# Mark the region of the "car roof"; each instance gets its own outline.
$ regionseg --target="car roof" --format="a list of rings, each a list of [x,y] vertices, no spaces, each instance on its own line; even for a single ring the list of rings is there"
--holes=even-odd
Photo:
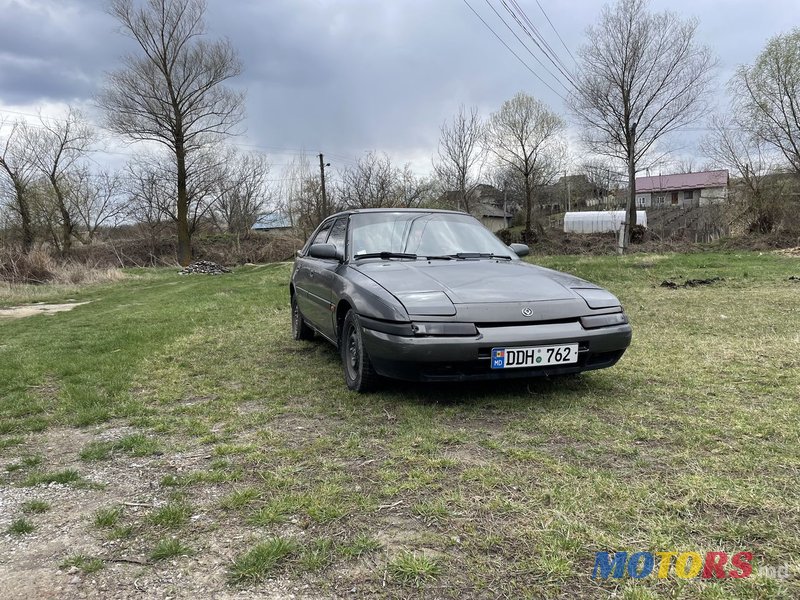
[[[417,208],[365,208],[361,209],[350,209],[336,213],[325,219],[326,220],[335,217],[356,214],[387,213],[423,213],[467,215],[468,213],[461,211],[439,209]]]

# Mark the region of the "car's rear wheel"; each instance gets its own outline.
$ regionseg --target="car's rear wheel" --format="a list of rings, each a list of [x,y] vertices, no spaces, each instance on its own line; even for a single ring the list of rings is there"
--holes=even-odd
[[[297,304],[295,295],[292,295],[291,299],[292,321],[292,335],[294,340],[311,340],[314,336],[314,331],[307,325]]]
[[[350,310],[346,315],[343,324],[339,343],[345,379],[348,389],[362,393],[375,389],[380,379],[373,367],[371,361],[363,343],[362,329],[358,317],[354,311]]]

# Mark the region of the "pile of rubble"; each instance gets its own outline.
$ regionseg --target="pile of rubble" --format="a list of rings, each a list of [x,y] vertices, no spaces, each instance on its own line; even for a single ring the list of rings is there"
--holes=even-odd
[[[198,274],[219,275],[233,272],[228,268],[211,261],[201,260],[192,263],[178,272],[180,275],[193,274]]]

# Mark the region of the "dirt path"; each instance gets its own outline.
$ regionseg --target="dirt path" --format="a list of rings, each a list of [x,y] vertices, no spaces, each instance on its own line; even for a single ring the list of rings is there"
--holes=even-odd
[[[32,316],[39,314],[54,314],[60,312],[66,312],[82,305],[88,304],[88,302],[82,302],[78,303],[46,304],[45,303],[20,306],[4,309],[0,309],[0,318],[22,318]]]

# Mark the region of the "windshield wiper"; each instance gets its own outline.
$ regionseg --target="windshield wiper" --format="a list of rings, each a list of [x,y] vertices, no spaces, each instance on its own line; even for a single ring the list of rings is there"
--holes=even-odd
[[[449,256],[453,258],[462,259],[481,259],[483,258],[512,260],[512,258],[508,256],[504,255],[500,255],[489,253],[467,252],[460,252]]]
[[[359,254],[355,255],[353,260],[357,260],[371,258],[380,258],[386,260],[391,258],[406,259],[417,260],[417,254],[405,253],[401,253],[384,251],[382,252]]]

